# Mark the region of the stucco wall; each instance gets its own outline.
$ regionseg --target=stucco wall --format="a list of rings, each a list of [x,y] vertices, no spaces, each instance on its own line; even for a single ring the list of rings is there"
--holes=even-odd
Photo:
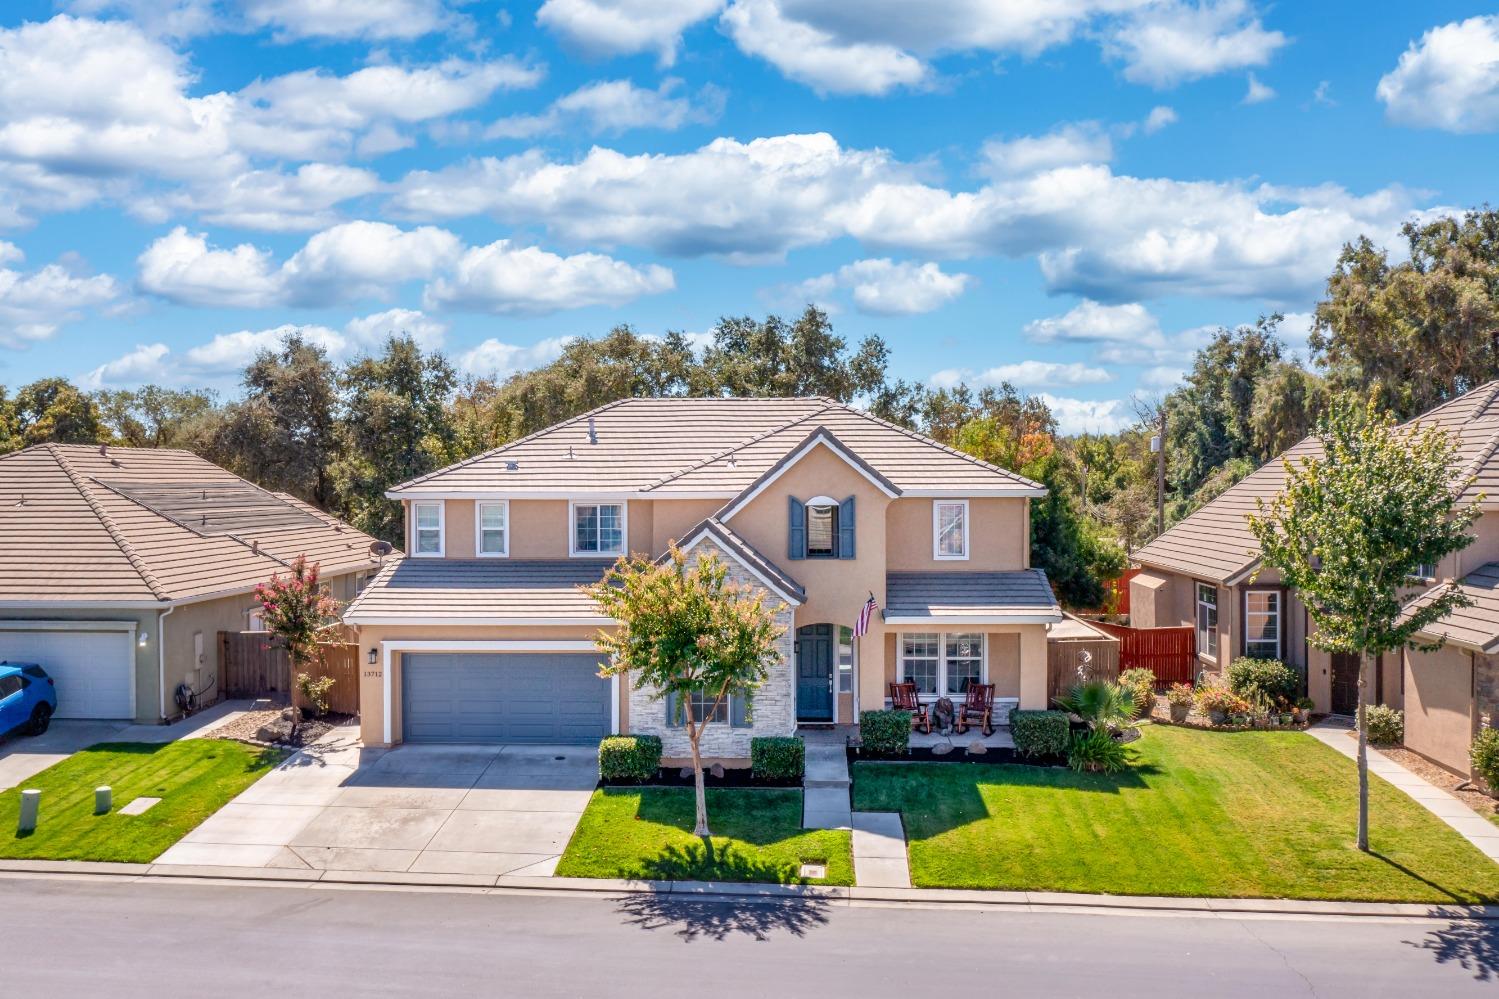
[[[509,557],[520,559],[558,559],[570,557],[570,503],[564,499],[509,499],[508,504]],[[629,551],[657,555],[665,551],[668,541],[680,538],[685,531],[720,508],[723,500],[629,500],[627,506],[627,547]],[[469,499],[443,499],[444,557],[463,559],[476,557],[476,501]],[[406,551],[415,551],[409,502],[406,502]]]
[[[1025,569],[1028,538],[1026,523],[1027,498],[987,498],[969,499],[969,558],[965,560],[934,559],[933,509],[938,500],[927,498],[899,498],[889,503],[886,512],[886,540],[890,571],[1007,571]]]
[[[1405,681],[1405,746],[1456,773],[1468,775],[1470,771],[1468,753],[1477,722],[1473,698],[1474,666],[1472,654],[1451,645],[1431,653],[1409,650],[1404,653]]]
[[[987,680],[995,685],[995,697],[1018,698],[1022,709],[1038,709],[1047,707],[1047,634],[1044,624],[984,627]],[[897,681],[899,674],[899,633],[891,629],[885,640],[885,662],[879,702],[865,700],[863,707],[867,710],[885,706],[889,684]],[[951,633],[963,630],[954,626],[934,626],[927,628],[904,626],[900,632],[919,633]]]

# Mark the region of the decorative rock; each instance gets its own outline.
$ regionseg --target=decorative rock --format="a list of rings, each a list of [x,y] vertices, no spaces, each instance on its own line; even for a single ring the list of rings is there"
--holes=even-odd
[[[725,768],[719,763],[714,763],[711,767],[709,773],[716,779],[723,779],[725,775]]]
[[[987,745],[981,740],[975,740],[967,746],[967,751],[968,755],[975,756],[987,755],[988,749]]]
[[[679,769],[679,776],[683,779],[693,779],[694,775],[693,769],[689,766],[685,766]]]
[[[950,754],[953,750],[953,746],[949,743],[944,742],[933,746],[931,751],[934,756],[944,756]]]

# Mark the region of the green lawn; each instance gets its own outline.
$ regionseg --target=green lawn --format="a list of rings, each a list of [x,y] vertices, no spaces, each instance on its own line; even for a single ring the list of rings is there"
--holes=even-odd
[[[36,832],[23,836],[16,833],[21,788],[0,792],[0,858],[149,862],[282,760],[286,754],[228,740],[186,739],[167,744],[103,743],[85,749],[25,782],[22,787],[42,790],[40,818]],[[102,784],[112,787],[114,811],[104,816],[93,815],[94,789]],[[160,797],[162,801],[140,816],[124,816],[117,811],[136,797]]]
[[[1351,760],[1297,732],[1216,732],[1148,725],[1135,745],[1136,766],[1118,776],[1082,775],[1066,770],[1007,765],[856,765],[854,776],[856,810],[901,811],[910,845],[912,880],[918,886],[1186,896],[1313,898],[1434,902],[1499,900],[1499,868],[1413,800],[1378,778],[1371,778],[1371,854],[1355,850],[1356,772]]]
[[[701,880],[849,885],[853,882],[850,832],[802,829],[802,792],[797,789],[710,789],[708,793],[709,825],[715,834],[708,843],[693,835],[694,792],[687,788],[602,788],[595,792],[559,864],[558,876],[671,880]],[[827,864],[827,878],[811,881],[799,877],[798,867],[805,862]]]

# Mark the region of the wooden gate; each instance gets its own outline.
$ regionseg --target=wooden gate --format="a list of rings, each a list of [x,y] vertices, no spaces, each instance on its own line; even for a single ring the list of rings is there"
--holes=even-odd
[[[1081,639],[1050,640],[1047,644],[1048,670],[1048,706],[1081,682],[1117,680],[1120,668],[1120,642],[1100,637],[1095,640]]]
[[[1158,690],[1178,682],[1193,684],[1199,669],[1195,641],[1195,627],[1135,628],[1099,622],[1090,622],[1094,626],[1118,638],[1120,643],[1120,669],[1146,668],[1154,672]]]
[[[284,648],[277,646],[268,632],[220,632],[218,636],[224,695],[231,698],[290,697],[295,691],[289,655]],[[342,714],[359,714],[359,696],[358,645],[349,643],[319,643],[319,662],[307,671],[314,677],[331,676],[335,681],[328,694],[330,711]],[[296,693],[298,705],[307,707],[304,699]]]

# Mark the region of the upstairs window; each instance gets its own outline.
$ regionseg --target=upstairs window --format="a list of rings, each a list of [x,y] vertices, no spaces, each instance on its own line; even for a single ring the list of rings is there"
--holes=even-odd
[[[1218,653],[1218,616],[1217,587],[1211,584],[1199,583],[1196,586],[1196,617],[1197,645],[1199,654],[1216,657]]]
[[[500,557],[508,554],[508,504],[504,502],[478,503],[476,510],[476,554],[481,557]]]
[[[592,504],[578,503],[573,505],[572,554],[609,556],[624,554],[625,509],[623,504]]]
[[[414,503],[413,508],[414,556],[441,556],[443,552],[443,505],[439,503]]]
[[[963,560],[969,558],[968,533],[968,522],[969,507],[967,501],[939,501],[934,504],[934,558],[938,560]]]
[[[808,558],[837,558],[837,546],[838,510],[835,505],[809,504],[807,508],[807,543],[806,554]]]
[[[854,496],[838,501],[826,496],[820,495],[806,501],[793,497],[788,497],[788,556],[792,559],[851,559],[855,558]]]

